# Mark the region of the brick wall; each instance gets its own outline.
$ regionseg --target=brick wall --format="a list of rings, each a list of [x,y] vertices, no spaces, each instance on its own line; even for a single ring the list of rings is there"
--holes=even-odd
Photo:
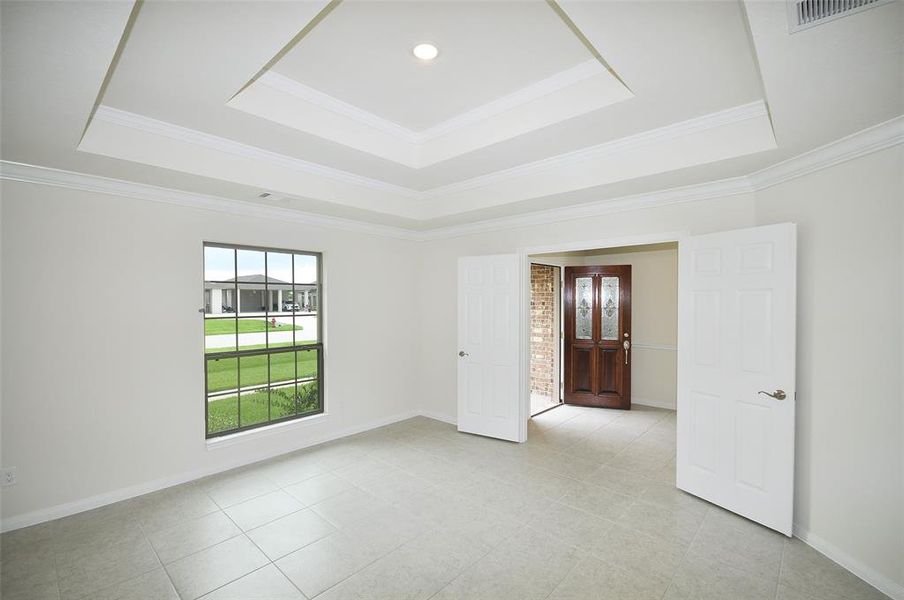
[[[553,389],[555,380],[554,375],[554,362],[556,338],[555,323],[556,300],[555,296],[557,267],[531,265],[531,393],[556,398],[558,391]]]

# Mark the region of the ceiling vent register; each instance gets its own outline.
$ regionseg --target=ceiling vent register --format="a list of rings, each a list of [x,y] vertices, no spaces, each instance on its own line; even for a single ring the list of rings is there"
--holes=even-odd
[[[788,0],[788,12],[790,29],[792,33],[859,12],[894,1],[895,0]]]

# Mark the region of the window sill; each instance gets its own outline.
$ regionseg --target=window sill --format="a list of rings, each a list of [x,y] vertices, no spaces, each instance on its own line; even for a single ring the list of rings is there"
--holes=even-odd
[[[315,425],[321,423],[328,417],[328,413],[324,412],[296,420],[283,422],[265,426],[255,429],[209,439],[206,440],[206,446],[209,451],[218,448],[231,446],[235,444],[268,437],[289,431]]]

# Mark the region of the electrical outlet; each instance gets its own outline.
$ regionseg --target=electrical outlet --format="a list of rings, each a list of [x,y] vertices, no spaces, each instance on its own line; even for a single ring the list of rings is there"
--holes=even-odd
[[[0,486],[4,487],[9,486],[15,485],[17,480],[17,467],[11,467],[0,470]]]

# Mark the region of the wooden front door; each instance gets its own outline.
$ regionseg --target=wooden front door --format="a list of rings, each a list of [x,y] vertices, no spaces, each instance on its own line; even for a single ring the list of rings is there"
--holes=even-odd
[[[631,409],[630,391],[631,265],[566,267],[564,295],[565,317],[565,380],[564,403],[571,404],[623,409]]]

